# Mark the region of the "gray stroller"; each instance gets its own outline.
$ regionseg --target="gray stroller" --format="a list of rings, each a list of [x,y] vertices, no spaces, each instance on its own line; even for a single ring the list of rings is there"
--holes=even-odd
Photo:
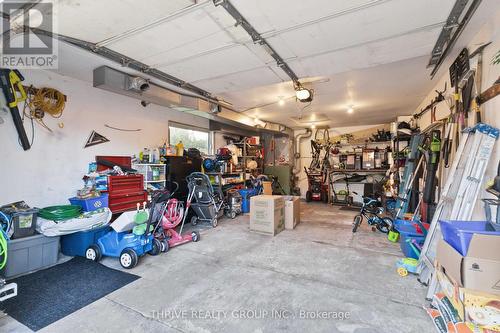
[[[222,191],[220,188],[213,188],[209,178],[207,175],[199,172],[194,172],[186,177],[189,191],[186,204],[188,210],[190,206],[195,211],[196,215],[191,218],[192,225],[196,225],[199,221],[211,223],[212,227],[216,227],[218,223],[218,219],[222,216],[226,205]]]

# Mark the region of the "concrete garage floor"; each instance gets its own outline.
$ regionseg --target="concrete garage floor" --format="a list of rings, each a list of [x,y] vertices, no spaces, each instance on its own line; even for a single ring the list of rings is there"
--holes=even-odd
[[[274,237],[249,232],[247,215],[232,221],[224,218],[216,229],[204,228],[200,242],[183,245],[157,257],[145,256],[132,272],[143,277],[45,328],[39,332],[275,332],[337,332],[348,333],[434,332],[433,325],[423,309],[425,288],[419,284],[414,276],[402,278],[396,273],[395,262],[401,255],[398,245],[389,243],[384,235],[373,231],[364,223],[358,234],[351,234],[351,221],[355,213],[320,203],[302,203],[301,222],[294,231],[286,230]],[[0,318],[0,332],[24,332],[29,330],[11,318]],[[102,263],[119,270],[118,260],[107,258]],[[306,314],[311,318],[317,311],[329,318],[317,319],[303,318]]]

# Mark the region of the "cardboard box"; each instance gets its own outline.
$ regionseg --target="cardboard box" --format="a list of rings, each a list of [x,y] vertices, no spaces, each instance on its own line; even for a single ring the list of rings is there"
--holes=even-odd
[[[285,204],[283,196],[262,195],[251,197],[250,208],[250,230],[256,231],[268,234],[275,235],[282,231],[285,227],[284,214],[284,210]]]
[[[284,196],[285,204],[285,229],[294,229],[296,225],[300,222],[300,197],[298,196]]]
[[[446,275],[458,283],[460,287],[485,292],[491,294],[495,294],[500,295],[500,237],[496,236],[481,234],[473,234],[466,256],[463,256],[450,245],[442,239],[438,242],[436,259],[444,270]]]
[[[443,292],[448,298],[453,306],[457,311],[459,317],[463,321],[477,326],[481,329],[498,332],[500,332],[500,297],[497,295],[460,287],[458,283],[446,275],[438,265],[436,272],[439,283]]]

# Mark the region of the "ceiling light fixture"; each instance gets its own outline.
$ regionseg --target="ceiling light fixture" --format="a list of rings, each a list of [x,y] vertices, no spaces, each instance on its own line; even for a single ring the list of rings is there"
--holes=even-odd
[[[279,96],[279,99],[278,104],[281,106],[283,106],[285,103],[283,96]]]
[[[354,108],[352,105],[348,107],[347,112],[347,113],[352,114],[354,112]]]
[[[316,125],[312,124],[311,127],[311,129],[315,129],[316,127]]]
[[[296,95],[297,100],[301,102],[312,102],[313,98],[313,91],[314,90],[303,87],[299,81],[295,81],[297,82],[294,82],[294,87]]]

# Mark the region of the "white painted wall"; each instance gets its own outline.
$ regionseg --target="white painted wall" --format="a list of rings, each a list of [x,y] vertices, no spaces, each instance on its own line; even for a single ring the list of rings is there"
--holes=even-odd
[[[67,95],[68,101],[62,119],[54,120],[49,115],[45,117],[49,126],[55,132],[51,133],[35,124],[35,139],[33,147],[25,152],[18,143],[17,135],[10,115],[4,116],[5,123],[0,125],[0,143],[2,160],[0,164],[0,205],[24,199],[29,205],[41,207],[50,205],[67,203],[67,198],[75,195],[75,191],[83,186],[81,179],[87,169],[88,163],[94,160],[94,155],[127,155],[138,154],[142,148],[162,144],[168,136],[168,121],[172,120],[178,122],[208,128],[208,119],[183,113],[151,104],[146,108],[140,106],[138,100],[94,88],[91,83],[74,79],[47,71],[33,70],[22,72],[26,79],[25,84],[32,84],[37,87],[53,87]],[[105,136],[110,142],[83,149],[84,145],[92,129]],[[104,124],[127,129],[142,128],[141,132],[122,132],[106,128]],[[25,126],[29,137],[31,133],[30,124],[25,120]],[[60,129],[56,124],[60,121],[64,122],[64,128]]]
[[[484,43],[493,42],[484,50],[483,57],[483,66],[482,89],[483,91],[492,85],[500,76],[500,65],[494,65],[490,62],[495,53],[500,50],[500,10],[489,18],[468,46],[469,52],[473,52],[478,46]],[[500,97],[496,97],[483,105],[482,121],[495,127],[500,128]],[[446,81],[448,88],[448,92],[451,92],[448,72],[436,81],[436,85],[415,111],[417,112],[429,104],[436,94],[434,90],[442,90]],[[495,177],[500,156],[500,142],[497,140],[494,151],[486,172],[485,179],[489,180]],[[491,196],[484,190],[486,185],[483,185],[474,213],[473,219],[484,219],[484,214],[483,205],[480,199]],[[450,110],[445,102],[442,102],[437,105],[436,119],[444,118],[449,115]],[[430,123],[430,113],[426,113],[419,122],[420,128],[425,129]],[[451,58],[457,57],[452,55]],[[443,185],[445,180],[442,180]]]

